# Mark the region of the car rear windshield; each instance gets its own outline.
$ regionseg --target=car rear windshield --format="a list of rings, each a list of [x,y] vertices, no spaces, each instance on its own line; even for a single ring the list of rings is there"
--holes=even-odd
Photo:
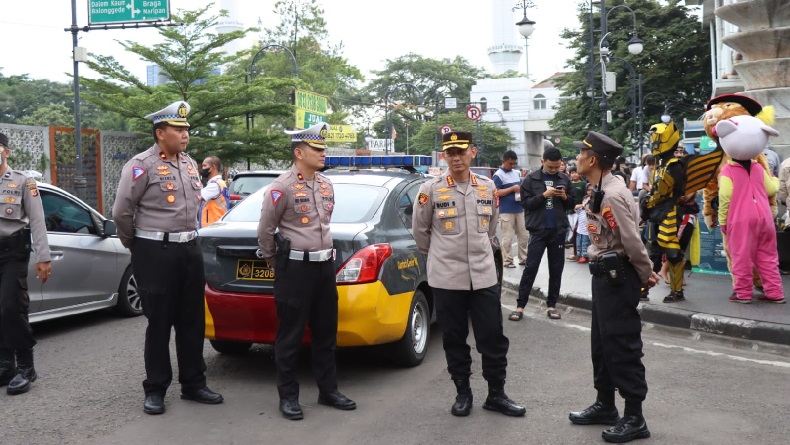
[[[229,194],[245,195],[249,195],[271,183],[278,177],[276,176],[242,176],[234,179],[231,183],[229,189]]]
[[[335,204],[332,216],[332,223],[357,223],[370,220],[380,206],[387,193],[387,189],[383,187],[361,184],[334,184]],[[263,197],[269,194],[263,190],[250,196],[241,202],[228,212],[222,221],[239,222],[251,222],[260,220],[260,216]]]

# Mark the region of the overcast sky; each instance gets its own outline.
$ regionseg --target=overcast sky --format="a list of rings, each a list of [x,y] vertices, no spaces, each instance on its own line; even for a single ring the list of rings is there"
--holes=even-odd
[[[491,0],[398,0],[389,2],[369,0],[319,0],[324,9],[331,44],[344,43],[344,56],[367,76],[370,70],[383,68],[385,59],[393,59],[411,52],[435,59],[463,56],[473,64],[493,72],[486,50],[494,43],[492,35]],[[71,25],[71,0],[36,0],[20,1],[2,0],[0,19],[5,41],[0,47],[0,72],[5,76],[27,74],[33,79],[44,78],[65,83],[72,70],[72,34],[63,30]],[[564,69],[565,60],[573,55],[558,36],[563,27],[579,27],[575,12],[576,6],[581,0],[535,0],[536,7],[528,9],[528,17],[538,23],[529,42],[530,77],[538,81]],[[132,40],[142,43],[156,43],[161,38],[154,28],[80,32],[80,45],[95,54],[113,55],[136,76],[145,79],[145,64],[134,55],[126,53],[114,40]],[[247,27],[257,26],[259,16],[265,27],[274,26],[276,19],[272,12],[274,0],[237,0],[240,8],[240,18]],[[208,4],[208,0],[170,0],[171,10],[196,8]],[[77,24],[84,27],[88,21],[87,8],[88,0],[77,0]],[[93,73],[81,64],[81,75],[91,77]],[[514,14],[513,26],[522,17],[521,9]],[[522,56],[518,69],[523,73],[525,62]],[[516,34],[518,44],[523,44],[524,39]]]

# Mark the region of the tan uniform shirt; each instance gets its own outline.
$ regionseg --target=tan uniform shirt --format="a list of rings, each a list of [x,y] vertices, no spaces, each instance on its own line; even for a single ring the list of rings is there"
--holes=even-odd
[[[458,185],[449,173],[445,172],[441,177],[423,183],[414,206],[412,225],[414,237],[419,251],[428,256],[427,267],[429,285],[436,288],[456,290],[485,289],[498,283],[491,241],[495,235],[498,216],[498,202],[494,195],[495,183],[487,177],[471,174],[464,191],[464,184]]]
[[[591,244],[588,250],[588,255],[591,260],[598,260],[603,253],[614,252],[627,259],[635,268],[642,283],[646,283],[652,274],[652,263],[648,255],[639,233],[639,213],[633,195],[621,180],[610,173],[603,178],[602,188],[605,193],[602,203],[600,214],[592,213],[587,206],[588,230]]]
[[[185,232],[197,230],[197,218],[202,185],[194,158],[179,153],[177,161],[169,161],[159,146],[155,144],[151,148],[133,157],[123,168],[112,213],[120,240],[128,249],[133,243],[135,228],[149,231],[168,232]]]
[[[278,227],[281,234],[291,240],[291,249],[305,251],[318,251],[332,248],[333,244],[329,226],[334,205],[334,191],[330,179],[316,172],[313,180],[306,180],[295,165],[289,171],[279,176],[272,184],[264,197],[257,232],[260,247],[264,258],[270,260],[275,257],[276,248],[273,236]]]
[[[35,253],[36,262],[51,262],[51,257],[48,242],[44,211],[35,179],[21,172],[15,171],[7,165],[6,171],[0,178],[0,214],[0,237],[7,237],[29,225],[31,230],[33,248]]]
[[[778,200],[785,203],[789,210],[790,208],[790,158],[783,160],[780,166],[779,173],[779,179],[780,183],[778,193]]]

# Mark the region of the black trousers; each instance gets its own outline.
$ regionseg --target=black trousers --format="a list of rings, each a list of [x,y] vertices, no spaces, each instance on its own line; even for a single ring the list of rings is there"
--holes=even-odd
[[[33,337],[33,332],[28,320],[28,314],[30,301],[29,297],[27,280],[30,255],[29,246],[25,245],[0,250],[0,349],[15,350],[31,349],[36,343]]]
[[[528,245],[527,260],[519,286],[517,306],[521,308],[526,307],[543,255],[544,250],[547,254],[549,263],[549,284],[547,300],[547,307],[554,307],[559,297],[562,274],[565,262],[564,253],[565,247],[566,231],[554,228],[537,231],[530,231],[530,237]]]
[[[183,390],[198,389],[206,386],[205,371],[206,367],[203,356],[205,325],[205,315],[204,296],[205,280],[202,254],[195,241],[184,243],[172,243],[136,238],[132,250],[132,263],[144,314],[148,320],[145,338],[145,348],[144,352],[146,375],[143,385],[146,394],[157,393],[164,394],[172,381],[172,371],[169,345],[171,330],[175,328],[175,341],[179,372],[178,378]]]
[[[333,261],[311,262],[296,260],[289,260],[285,271],[276,266],[274,293],[279,324],[276,334],[275,347],[275,362],[277,374],[277,384],[280,400],[298,400],[299,388],[297,377],[299,353],[306,325],[310,327],[313,372],[320,392],[327,393],[337,389],[336,363],[335,359],[336,349],[338,314],[338,295]]]
[[[504,381],[506,377],[507,357],[510,342],[503,332],[502,312],[500,298],[500,288],[498,284],[489,288],[473,290],[452,290],[433,288],[438,320],[442,328],[444,349],[449,372],[453,379],[467,379],[471,374],[471,366],[472,360],[467,339],[469,332],[470,317],[477,349],[482,355],[482,374],[486,381]]]
[[[594,387],[600,392],[608,393],[618,389],[624,400],[640,402],[646,398],[647,386],[645,378],[645,368],[642,362],[641,320],[636,308],[639,302],[641,283],[636,271],[630,263],[625,263],[626,282],[621,285],[611,285],[605,275],[592,275],[592,307],[591,350],[594,378]]]

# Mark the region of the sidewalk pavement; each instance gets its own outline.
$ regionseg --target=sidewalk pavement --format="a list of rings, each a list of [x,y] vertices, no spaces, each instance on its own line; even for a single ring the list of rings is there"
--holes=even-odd
[[[687,283],[684,289],[686,301],[675,303],[662,303],[663,298],[670,293],[669,286],[662,281],[650,291],[650,302],[640,303],[639,308],[644,322],[752,340],[790,345],[790,304],[776,304],[756,301],[757,291],[752,304],[741,304],[728,301],[732,289],[730,276],[697,273],[686,270],[685,274]],[[559,304],[591,310],[591,280],[588,265],[566,260],[561,283]],[[545,252],[530,296],[544,301],[548,290],[548,262]],[[503,288],[517,293],[524,266],[504,269]],[[782,276],[785,297],[790,300],[790,276]],[[514,300],[508,304],[516,307]]]

